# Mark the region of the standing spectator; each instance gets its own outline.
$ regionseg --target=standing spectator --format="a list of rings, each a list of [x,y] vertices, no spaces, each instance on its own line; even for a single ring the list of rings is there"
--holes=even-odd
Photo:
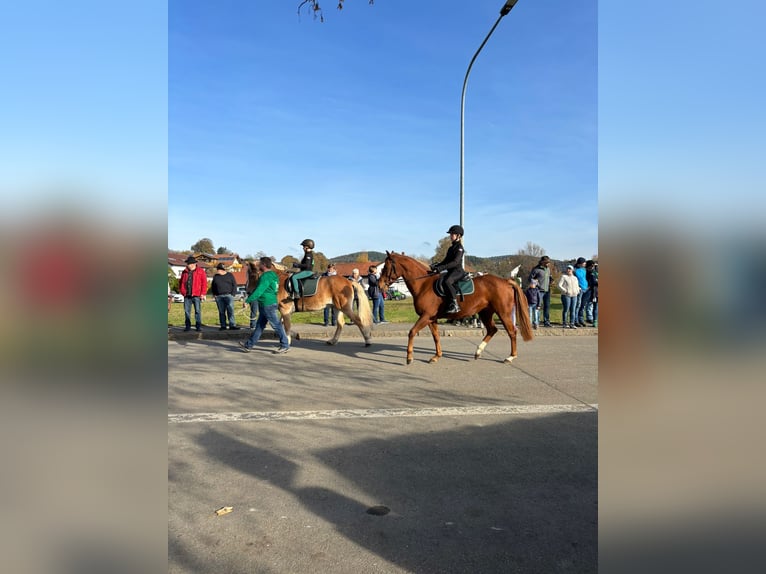
[[[234,297],[237,289],[236,280],[232,273],[227,272],[223,263],[219,263],[216,267],[216,273],[212,280],[211,291],[215,298],[218,309],[220,326],[219,330],[226,330],[228,318],[229,329],[234,330],[239,330],[234,315]]]
[[[195,313],[195,330],[200,331],[202,326],[201,317],[201,301],[206,300],[207,284],[207,277],[205,271],[197,265],[197,258],[190,256],[185,260],[186,268],[182,271],[179,283],[179,291],[184,297],[185,327],[184,331],[191,331],[191,310],[193,305]]]
[[[353,282],[360,283],[361,285],[362,279],[358,268],[354,268],[352,271],[352,275],[347,278]],[[355,312],[359,313],[359,301],[356,289],[354,291],[354,298],[353,305]]]
[[[245,302],[258,301],[259,307],[259,317],[253,332],[247,341],[239,343],[245,352],[249,352],[259,340],[267,322],[271,325],[279,338],[280,346],[273,353],[285,353],[289,351],[289,342],[280,318],[278,314],[277,294],[279,281],[278,276],[272,269],[273,264],[270,257],[261,257],[259,261],[259,268],[261,275],[256,288],[247,298]]]
[[[379,278],[376,271],[376,266],[372,265],[368,269],[367,282],[368,280],[368,293],[372,300],[373,306],[372,315],[373,323],[386,323],[384,313],[384,299],[382,291],[379,286]]]
[[[537,280],[531,279],[527,288],[524,292],[526,297],[529,309],[529,314],[532,319],[533,325],[533,329],[538,329],[539,313],[540,293]]]
[[[323,321],[324,326],[328,326],[328,319],[330,325],[335,326],[337,320],[338,310],[331,304],[325,305]],[[327,269],[323,275],[324,276],[333,276],[337,275],[336,267],[333,263],[329,263]]]
[[[576,262],[574,274],[578,280],[580,291],[575,304],[575,321],[577,326],[581,327],[585,327],[586,325],[584,321],[584,312],[585,308],[584,301],[587,295],[588,287],[585,265],[586,261],[583,257],[579,257]]]
[[[293,289],[293,298],[297,300],[300,296],[299,279],[309,277],[314,274],[313,273],[314,256],[313,251],[315,244],[312,239],[305,239],[300,243],[304,251],[304,255],[300,263],[293,263],[293,267],[299,269],[299,271],[292,274],[290,278]]]
[[[254,261],[249,261],[248,263],[250,270],[247,275],[246,292],[248,296],[255,290],[258,282],[258,266]],[[251,329],[255,328],[258,311],[258,302],[254,300],[247,304],[243,299],[243,307],[249,306],[250,310],[249,319],[249,328]]]
[[[584,311],[582,315],[585,324],[593,324],[593,314],[594,278],[593,274],[594,266],[594,261],[588,260],[585,264],[585,276],[588,289],[583,296],[583,304]]]
[[[575,305],[580,289],[578,279],[574,275],[574,267],[568,264],[565,274],[562,275],[557,284],[561,292],[562,310],[562,328],[576,329],[575,320]]]
[[[598,324],[598,263],[594,263],[590,282],[592,294],[591,296],[592,308],[592,326],[597,328]]]
[[[542,323],[543,327],[551,327],[550,318],[550,294],[551,282],[550,284],[551,275],[549,266],[550,260],[548,256],[542,256],[537,264],[532,270],[529,275],[530,283],[534,278],[538,283],[538,287],[540,299],[539,306],[542,311]]]

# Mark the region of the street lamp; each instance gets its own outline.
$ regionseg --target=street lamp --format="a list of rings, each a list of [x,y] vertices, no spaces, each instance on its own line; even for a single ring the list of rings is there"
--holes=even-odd
[[[473,64],[480,52],[499,23],[502,18],[508,14],[518,1],[516,0],[507,0],[501,9],[500,14],[495,23],[470,61],[463,84],[461,99],[460,138],[460,225],[464,227],[464,122],[465,96],[468,78]]]

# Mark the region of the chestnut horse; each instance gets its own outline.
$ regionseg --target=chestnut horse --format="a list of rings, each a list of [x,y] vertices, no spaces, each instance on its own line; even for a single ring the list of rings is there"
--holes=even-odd
[[[411,364],[413,360],[413,350],[414,336],[428,324],[435,343],[436,353],[429,362],[434,363],[442,356],[442,352],[437,324],[437,318],[457,319],[471,316],[478,313],[487,331],[473,358],[478,359],[489,342],[498,330],[492,317],[497,314],[509,335],[511,342],[511,354],[503,361],[508,364],[517,356],[516,327],[512,320],[512,314],[515,306],[515,316],[524,341],[531,341],[533,336],[528,307],[525,296],[515,280],[509,280],[487,274],[474,278],[474,292],[459,302],[461,312],[447,315],[445,300],[434,292],[434,286],[439,274],[432,273],[426,265],[408,256],[386,251],[387,255],[381,272],[380,285],[383,290],[401,276],[412,294],[415,310],[420,317],[409,332],[406,363]]]
[[[372,316],[369,302],[362,286],[339,275],[334,276],[321,276],[318,281],[316,294],[308,297],[303,297],[297,300],[297,308],[301,311],[322,311],[329,303],[339,310],[334,334],[327,344],[336,345],[344,325],[344,313],[358,327],[365,341],[365,346],[371,346],[371,334]],[[296,311],[296,305],[290,294],[286,291],[285,284],[290,276],[282,265],[274,263],[273,269],[279,277],[278,304],[286,334],[291,338],[291,314]],[[358,313],[352,309],[356,293],[359,303],[359,309]],[[249,272],[251,278],[250,283],[255,284],[254,270],[252,265]]]

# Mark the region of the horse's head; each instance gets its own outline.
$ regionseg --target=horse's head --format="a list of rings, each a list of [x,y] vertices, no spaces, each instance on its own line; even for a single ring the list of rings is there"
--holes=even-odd
[[[391,284],[397,280],[401,276],[401,272],[397,270],[396,259],[396,254],[386,251],[387,256],[380,274],[379,285],[380,289],[385,292]]]

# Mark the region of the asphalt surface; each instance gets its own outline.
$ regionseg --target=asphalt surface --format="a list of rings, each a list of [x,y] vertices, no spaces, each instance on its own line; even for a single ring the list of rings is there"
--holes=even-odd
[[[347,325],[336,347],[324,344],[331,332],[320,325],[298,326],[290,353],[273,355],[278,342],[267,336],[248,354],[236,345],[249,331],[169,331],[168,356],[169,573],[376,573],[597,572],[597,329],[539,329],[533,342],[519,341],[518,358],[510,365],[501,363],[511,348],[506,333],[498,332],[478,361],[472,358],[483,331],[442,325],[444,356],[437,364],[428,364],[434,345],[428,332],[415,339],[415,363],[405,366],[406,325],[375,325],[373,345],[365,347],[357,329]],[[216,517],[214,510],[231,505],[232,512]]]

